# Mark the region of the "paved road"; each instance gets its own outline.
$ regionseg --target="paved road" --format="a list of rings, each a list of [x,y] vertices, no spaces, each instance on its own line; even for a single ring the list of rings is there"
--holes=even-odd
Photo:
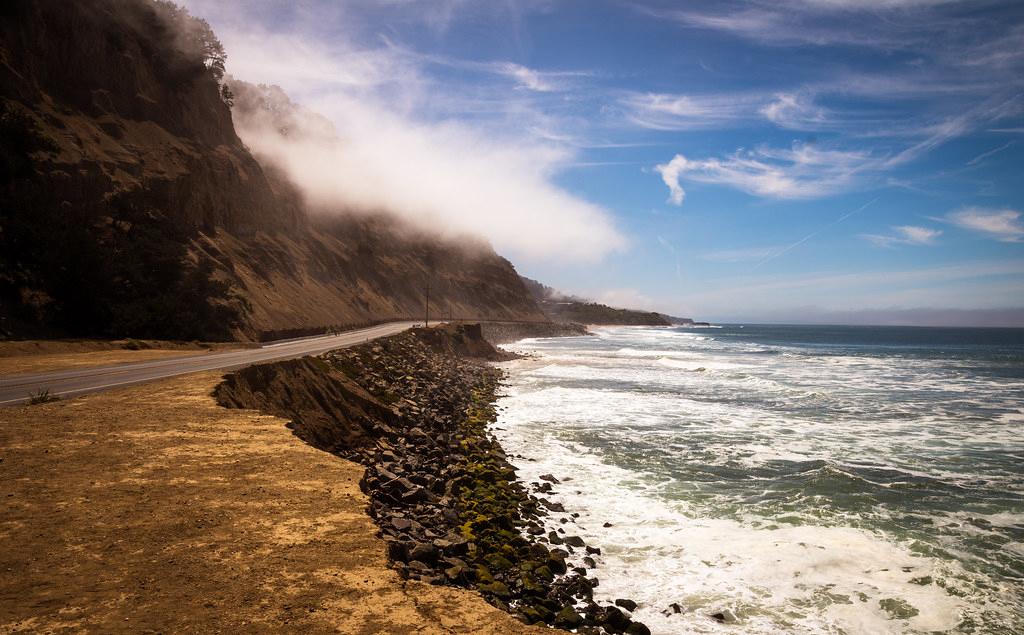
[[[10,405],[27,400],[30,394],[47,389],[51,394],[67,397],[150,381],[193,372],[244,367],[255,363],[313,355],[401,332],[412,326],[415,322],[394,322],[363,329],[345,332],[338,335],[312,337],[265,344],[260,348],[244,349],[153,361],[4,377],[0,379],[0,405]]]

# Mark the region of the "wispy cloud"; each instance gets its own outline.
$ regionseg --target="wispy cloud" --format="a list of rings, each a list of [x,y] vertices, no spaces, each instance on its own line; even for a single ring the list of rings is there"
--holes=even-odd
[[[943,231],[924,227],[907,225],[891,227],[892,234],[861,234],[860,237],[880,247],[893,247],[897,245],[936,245],[936,239],[941,235]]]
[[[765,45],[848,46],[896,51],[926,49],[937,34],[946,34],[946,40],[968,47],[972,54],[960,57],[959,63],[987,64],[1005,64],[1019,60],[1018,27],[980,18],[963,8],[966,3],[953,0],[779,0],[772,3],[719,2],[671,10],[641,4],[638,9],[661,20],[673,22],[685,28],[718,31]],[[982,26],[999,27],[998,36],[979,42],[972,41],[970,35]]]
[[[717,250],[703,253],[698,255],[700,259],[711,262],[724,263],[730,263],[753,262],[760,261],[781,250],[783,248],[778,246],[765,246],[763,247],[755,247],[736,249]]]
[[[763,5],[749,8],[701,10],[684,9],[674,10],[648,10],[651,14],[689,28],[713,30],[770,45],[786,45],[799,44],[819,46],[834,45],[849,45],[895,49],[905,48],[910,43],[905,39],[901,40],[892,29],[873,29],[857,28],[840,20],[834,20],[832,11],[824,12],[825,3],[777,2],[775,6]]]
[[[725,157],[695,160],[678,153],[669,163],[656,167],[670,191],[670,201],[679,206],[685,193],[681,183],[683,177],[695,181],[729,186],[756,196],[780,199],[817,198],[850,189],[855,180],[868,176],[878,176],[918,159],[951,140],[965,135],[992,121],[1015,115],[1021,110],[1022,97],[1017,96],[1004,100],[991,100],[956,116],[946,118],[920,130],[921,138],[889,154],[876,154],[862,150],[824,149],[814,144],[797,144],[785,149],[763,146],[753,150],[739,150]],[[761,110],[764,116],[799,127],[799,121],[824,120],[824,115],[805,102],[790,95],[780,95],[775,101]],[[1011,143],[971,160],[975,162],[1010,147]]]
[[[829,127],[834,123],[828,111],[815,103],[815,94],[828,88],[805,87],[794,91],[759,91],[692,94],[650,93],[625,93],[619,100],[619,105],[630,123],[647,129],[668,131],[718,128],[755,123],[767,120],[780,127],[797,130],[815,130]]]
[[[873,166],[876,162],[868,153],[822,149],[810,144],[794,144],[791,148],[783,149],[764,147],[747,151],[738,151],[726,157],[692,160],[679,153],[668,163],[655,167],[670,190],[670,202],[681,206],[685,193],[679,181],[685,176],[692,181],[730,186],[753,195],[779,199],[793,199],[814,198],[841,191],[849,185],[857,174]]]
[[[1015,141],[1011,141],[1002,145],[980,154],[967,162],[966,165],[971,166],[977,165],[986,159],[1015,145]]]
[[[521,86],[527,89],[540,92],[550,92],[556,89],[554,83],[546,79],[537,71],[515,63],[503,63],[498,66],[501,73],[516,80]]]
[[[845,213],[826,225],[808,234],[802,238],[768,255],[756,263],[753,269],[757,269],[770,262],[788,253],[819,235],[829,229],[843,222],[877,202],[876,198],[851,211]]]
[[[885,162],[886,167],[896,166],[914,160],[951,140],[998,120],[1019,114],[1023,100],[1020,94],[1007,99],[997,98],[990,99],[964,113],[943,119],[927,129],[924,138],[894,155]]]
[[[761,108],[760,113],[770,121],[783,128],[798,129],[812,129],[824,123],[827,119],[825,110],[814,103],[813,97],[805,93],[780,93],[775,96],[775,99]]]
[[[757,114],[759,109],[766,101],[766,96],[757,94],[741,94],[733,93],[711,94],[631,93],[625,93],[618,102],[629,121],[636,125],[653,130],[680,130],[709,128],[747,119]]]
[[[944,217],[946,221],[955,225],[1003,242],[1017,243],[1024,242],[1024,223],[1021,219],[1021,212],[1013,209],[996,209],[977,207],[969,207],[948,214]]]
[[[720,280],[714,289],[691,298],[695,305],[722,311],[735,311],[735,307],[745,304],[751,307],[773,305],[778,306],[777,300],[783,293],[795,299],[805,297],[816,289],[829,289],[837,300],[837,305],[848,308],[857,306],[858,294],[876,295],[881,288],[945,288],[958,280],[975,284],[982,280],[1008,280],[1013,284],[1020,286],[1018,278],[1024,271],[1024,260],[982,261],[899,270],[841,273],[805,273],[764,277],[739,277]],[[999,303],[1004,299],[992,297]]]

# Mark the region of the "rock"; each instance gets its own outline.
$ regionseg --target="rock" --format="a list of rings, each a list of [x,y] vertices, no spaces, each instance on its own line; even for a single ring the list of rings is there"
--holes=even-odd
[[[400,532],[404,532],[412,527],[413,521],[405,518],[392,518],[391,523],[392,527]]]
[[[614,603],[617,606],[621,607],[630,612],[635,611],[637,607],[637,603],[629,599],[616,599]]]
[[[404,541],[394,540],[387,540],[387,553],[390,560],[398,562],[408,562],[408,543]]]
[[[546,481],[553,484],[558,484],[561,482],[551,474],[545,474],[538,477],[541,481]]]
[[[552,531],[547,536],[550,543],[557,545],[563,544],[563,539],[556,532]]]
[[[591,569],[596,568],[596,561],[591,557],[586,555],[583,560],[584,565]]]
[[[583,618],[579,615],[571,605],[567,605],[556,614],[553,621],[555,626],[562,628],[570,629],[579,627],[583,622]]]
[[[605,528],[609,528],[614,526],[613,524],[609,522],[605,522],[602,526]]]
[[[483,593],[495,596],[501,598],[507,598],[511,596],[511,593],[508,587],[503,582],[497,581],[491,582],[493,583],[479,585],[478,590]]]
[[[537,568],[534,572],[537,577],[548,582],[552,581],[554,577],[554,574],[550,567],[546,565]]]
[[[557,502],[552,502],[542,498],[540,501],[542,505],[551,511],[560,513],[565,512],[565,508],[561,503]]]
[[[513,564],[509,559],[498,553],[493,553],[486,556],[485,559],[491,570],[504,571],[512,568]]]
[[[625,631],[625,635],[651,635],[650,629],[643,623],[634,621],[630,625]]]
[[[462,556],[467,554],[469,542],[464,538],[454,534],[449,534],[444,538],[440,538],[433,541],[434,546],[443,552],[447,556]]]
[[[736,622],[736,618],[734,614],[727,609],[710,615],[711,618],[720,623],[732,623]]]
[[[591,555],[601,555],[601,549],[596,547],[586,546],[586,552]]]
[[[563,540],[565,544],[575,547],[584,547],[585,543],[581,537],[577,536],[566,536]]]
[[[438,550],[432,543],[421,542],[416,544],[409,550],[408,557],[410,561],[418,561],[429,564],[433,564],[437,562],[438,558]]]
[[[602,621],[602,625],[607,625],[614,632],[622,632],[631,624],[631,620],[618,608],[614,606],[604,607],[604,616]]]
[[[469,570],[467,566],[463,564],[456,564],[445,569],[445,576],[449,579],[455,582],[459,582],[468,581],[469,577]]]

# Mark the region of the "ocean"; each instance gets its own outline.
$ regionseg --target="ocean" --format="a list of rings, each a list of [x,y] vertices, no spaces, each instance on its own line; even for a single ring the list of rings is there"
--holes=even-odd
[[[549,473],[560,480],[553,494],[538,494],[564,505],[566,514],[553,514],[547,522],[599,547],[596,599],[630,598],[641,604],[633,616],[658,633],[1024,633],[1024,330],[879,327],[728,325],[719,328],[611,327],[594,329],[597,336],[523,340],[509,347],[532,356],[503,364],[509,375],[494,430],[525,483]]]

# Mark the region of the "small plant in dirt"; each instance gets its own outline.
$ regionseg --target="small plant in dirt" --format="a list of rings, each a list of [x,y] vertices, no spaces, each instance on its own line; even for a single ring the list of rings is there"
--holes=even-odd
[[[29,395],[28,405],[35,405],[59,401],[61,397],[50,393],[49,389],[43,389]]]

